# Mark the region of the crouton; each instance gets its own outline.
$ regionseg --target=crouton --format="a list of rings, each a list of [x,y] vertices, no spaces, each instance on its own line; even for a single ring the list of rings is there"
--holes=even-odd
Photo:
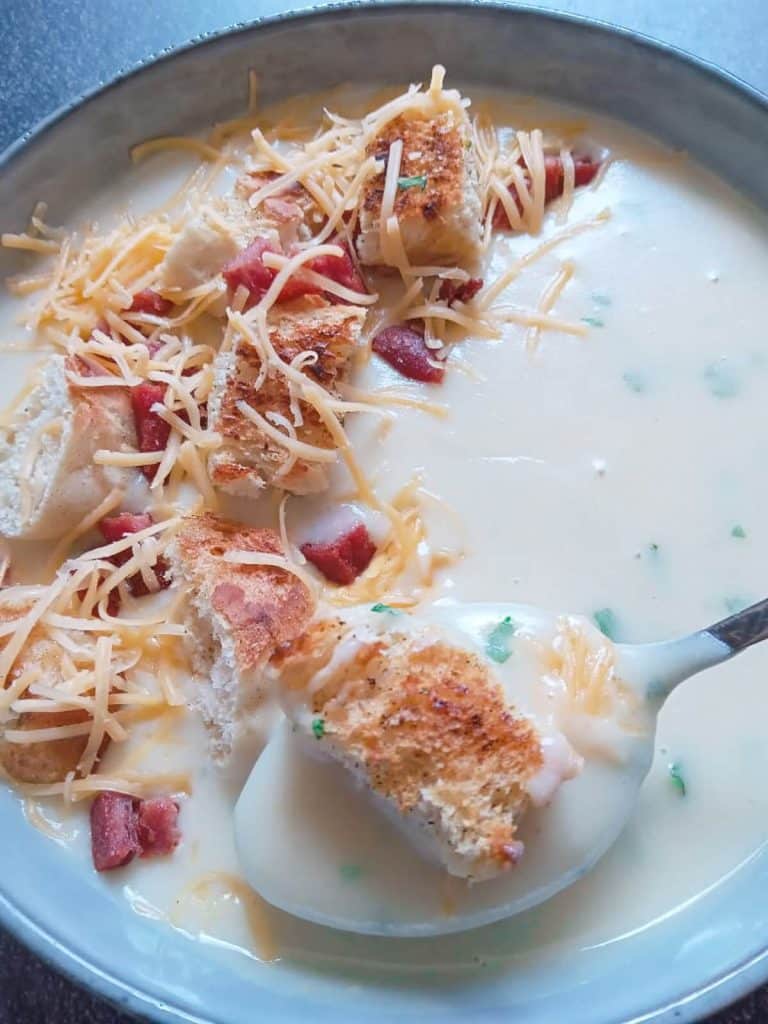
[[[379,802],[409,828],[418,846],[424,847],[454,875],[478,880],[494,876],[520,859],[524,848],[517,836],[518,822],[532,801],[527,788],[545,764],[541,740],[534,726],[509,705],[491,665],[474,652],[456,645],[438,627],[415,623],[405,615],[365,613],[316,620],[300,637],[276,655],[272,665],[287,715],[306,735],[314,751],[340,762],[368,786]]]
[[[280,556],[282,549],[278,535],[270,529],[253,529],[210,514],[188,517],[165,554],[173,577],[189,590],[187,619],[193,667],[202,678],[196,702],[210,732],[212,757],[219,762],[227,758],[237,738],[248,729],[248,716],[258,705],[263,694],[262,669],[278,646],[294,640],[308,624],[314,609],[314,599],[306,585],[289,571],[269,566],[251,566],[228,563],[221,558],[227,551],[242,550]]]
[[[431,118],[405,113],[388,122],[367,148],[368,155],[387,160],[394,141],[402,140],[402,151],[393,211],[398,220],[403,247],[411,265],[454,265],[474,261],[478,256],[481,240],[481,204],[478,184],[479,176],[472,144],[469,120],[463,108],[456,106]],[[357,240],[357,250],[361,264],[384,265],[394,263],[381,248],[381,219],[386,169],[369,180],[363,192],[359,212],[360,233]]]
[[[76,770],[88,741],[88,734],[79,736],[23,744],[0,739],[0,765],[13,780],[23,783],[48,784],[64,781],[68,773]],[[39,670],[39,681],[55,686],[62,678],[59,647],[34,629],[22,652],[16,660],[8,680],[9,687],[23,674],[35,669]],[[48,712],[26,712],[13,716],[4,722],[4,728],[19,731],[48,729],[88,722],[89,716],[85,710],[73,709]],[[0,602],[0,623],[22,618],[32,606],[26,602],[19,603],[7,598]],[[4,648],[7,639],[1,643]]]
[[[134,448],[136,441],[128,391],[117,387],[87,389],[75,386],[67,377],[68,370],[83,374],[84,366],[69,357],[53,355],[39,372],[34,385],[0,437],[0,534],[12,538],[53,540],[65,534],[97,506],[115,486],[127,486],[131,469],[94,465],[93,456],[97,449],[117,450]]]
[[[88,741],[88,734],[82,736],[25,744],[0,741],[0,763],[13,780],[23,783],[50,784],[63,781],[70,771],[75,771]],[[23,714],[10,724],[11,729],[25,731],[51,728],[84,723],[90,719],[86,710],[75,709],[71,711],[63,711]]]
[[[259,389],[254,392],[254,384],[260,377],[262,366],[261,352],[244,339],[240,339],[233,350],[219,354],[214,363],[214,382],[208,405],[209,425],[223,437],[223,444],[209,457],[209,473],[213,484],[230,493],[246,497],[256,497],[269,484],[297,494],[317,492],[327,488],[330,461],[313,461],[303,457],[295,458],[288,448],[243,415],[236,403],[244,401],[269,421],[271,413],[294,424],[290,393],[286,377],[274,367],[270,367]],[[365,315],[364,308],[346,305],[329,305],[317,296],[274,312],[269,327],[270,340],[279,358],[287,364],[303,352],[314,352],[318,359],[303,369],[308,379],[317,383],[333,395],[348,373],[352,353],[359,339]],[[299,401],[303,423],[295,427],[297,441],[333,451],[334,441],[316,409],[305,401]],[[275,428],[275,415],[270,424]]]
[[[253,177],[245,174],[236,183],[232,192],[211,200],[188,221],[170,247],[160,267],[160,290],[184,290],[196,288],[217,277],[225,266],[257,237],[262,237],[270,241],[277,252],[298,239],[306,209],[296,202],[285,199],[268,200],[256,210],[250,206],[249,197],[254,187]]]
[[[188,221],[169,249],[160,267],[160,290],[189,289],[199,287],[217,276],[225,265],[245,246],[249,244],[257,230],[261,230],[261,223],[243,198],[232,196],[209,203]]]

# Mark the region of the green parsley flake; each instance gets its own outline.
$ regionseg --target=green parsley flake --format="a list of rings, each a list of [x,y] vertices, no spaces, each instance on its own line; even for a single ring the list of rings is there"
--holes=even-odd
[[[739,539],[745,539],[747,535],[745,529],[739,524],[735,524],[731,530],[731,537]]]
[[[653,542],[648,545],[649,552],[653,555],[657,555],[660,549],[659,544]]]
[[[627,387],[632,391],[639,394],[645,392],[648,386],[647,378],[642,372],[636,371],[628,371],[623,374],[623,380]]]
[[[687,788],[680,764],[678,762],[670,763],[669,770],[669,778],[681,797],[685,797],[687,794]]]
[[[401,613],[396,609],[384,603],[377,603],[371,606],[371,611],[375,613],[387,613],[393,615],[397,615]]]
[[[415,187],[423,189],[426,187],[427,181],[427,174],[422,174],[422,175],[399,177],[397,183],[399,189],[407,189]]]
[[[616,641],[618,632],[618,621],[616,616],[612,609],[606,607],[593,613],[593,620],[602,633],[610,640]]]
[[[358,881],[362,874],[362,869],[360,865],[356,864],[342,864],[339,868],[339,873],[343,881],[348,882]]]
[[[508,642],[514,635],[517,628],[510,616],[506,616],[502,621],[497,624],[489,634],[486,644],[486,654],[494,661],[501,664],[507,661],[511,654]]]
[[[590,295],[595,304],[602,307],[607,307],[611,305],[611,299],[609,295],[599,292],[594,292]]]
[[[581,318],[582,322],[596,328],[601,328],[605,326],[604,322],[601,318],[594,316],[589,316]]]
[[[315,718],[312,723],[312,732],[316,739],[321,740],[325,734],[325,724],[323,718]]]

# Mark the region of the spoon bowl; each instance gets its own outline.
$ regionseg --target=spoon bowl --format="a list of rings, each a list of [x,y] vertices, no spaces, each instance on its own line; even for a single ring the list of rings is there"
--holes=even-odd
[[[476,927],[517,914],[547,899],[585,874],[613,843],[625,824],[652,759],[655,715],[646,713],[640,697],[646,690],[639,684],[633,732],[620,735],[620,750],[608,756],[584,756],[590,741],[582,739],[584,765],[578,776],[561,787],[549,805],[529,810],[518,829],[526,851],[520,863],[496,878],[476,883],[453,877],[421,851],[386,807],[373,801],[338,764],[321,759],[317,750],[284,721],[257,761],[234,811],[241,866],[250,884],[268,902],[307,920],[354,932],[394,936],[432,936]],[[524,713],[541,715],[539,644],[556,634],[560,617],[520,604],[443,604],[417,619],[443,628],[453,642],[487,657],[488,638],[501,621],[511,620],[516,631],[510,655],[494,666],[511,703]],[[608,645],[592,624],[578,620],[597,645]],[[406,617],[392,616],[392,629]],[[268,832],[259,823],[271,821]]]
[[[439,627],[451,642],[491,660],[509,702],[519,711],[544,724],[562,709],[562,680],[545,655],[557,651],[572,677],[584,676],[582,688],[568,693],[569,713],[556,723],[584,762],[576,777],[563,783],[547,806],[530,808],[517,831],[526,851],[518,864],[493,879],[475,883],[450,875],[426,853],[395,814],[360,788],[342,766],[321,758],[319,751],[284,720],[254,766],[235,809],[236,840],[243,870],[251,886],[267,901],[292,914],[327,926],[359,933],[403,937],[434,936],[472,928],[513,916],[550,898],[588,872],[617,839],[634,810],[639,791],[652,762],[657,714],[667,696],[682,680],[724,660],[767,635],[768,602],[762,602],[713,626],[677,640],[641,645],[612,644],[589,620],[576,616],[559,616],[526,605],[441,603],[416,618],[379,606],[394,630],[427,623]],[[597,671],[612,687],[609,700],[589,694]],[[566,647],[569,634],[578,637],[575,647]],[[499,645],[498,625],[509,640]]]

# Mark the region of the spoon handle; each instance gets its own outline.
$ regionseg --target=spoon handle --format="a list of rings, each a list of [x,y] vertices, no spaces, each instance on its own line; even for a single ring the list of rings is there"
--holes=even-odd
[[[726,645],[735,654],[758,642],[768,638],[768,598],[767,598],[707,628],[704,632],[708,633]]]

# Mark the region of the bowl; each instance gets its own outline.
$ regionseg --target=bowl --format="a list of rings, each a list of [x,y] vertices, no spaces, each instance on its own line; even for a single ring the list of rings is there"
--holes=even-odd
[[[761,206],[768,209],[768,181],[762,159],[768,147],[768,107],[763,97],[738,80],[679,51],[604,24],[524,8],[474,3],[377,4],[334,7],[273,18],[211,37],[138,67],[97,92],[79,98],[10,148],[0,160],[0,202],[5,230],[21,230],[36,200],[49,199],[51,221],[63,221],[125,171],[130,146],[151,136],[195,130],[243,109],[248,68],[260,69],[264,102],[345,82],[420,80],[434,62],[446,64],[453,80],[561,99],[623,120],[689,153]],[[768,879],[768,857],[760,850],[718,885],[669,916],[623,940],[529,961],[524,954],[510,956],[504,971],[482,964],[448,975],[436,964],[409,963],[408,948],[377,969],[355,962],[353,939],[342,962],[310,967],[297,962],[265,966],[215,945],[202,943],[132,910],[83,863],[25,823],[19,801],[5,790],[0,795],[0,921],[44,958],[127,1010],[157,1021],[243,1024],[253,1021],[335,1021],[344,1016],[360,1022],[526,1019],[527,1024],[614,1024],[618,1021],[689,1021],[711,1012],[768,979],[768,908],[763,897]],[[0,250],[0,275],[12,272],[11,255]],[[338,947],[338,935],[327,932],[329,949]],[[469,932],[465,940],[470,951],[478,935]]]

